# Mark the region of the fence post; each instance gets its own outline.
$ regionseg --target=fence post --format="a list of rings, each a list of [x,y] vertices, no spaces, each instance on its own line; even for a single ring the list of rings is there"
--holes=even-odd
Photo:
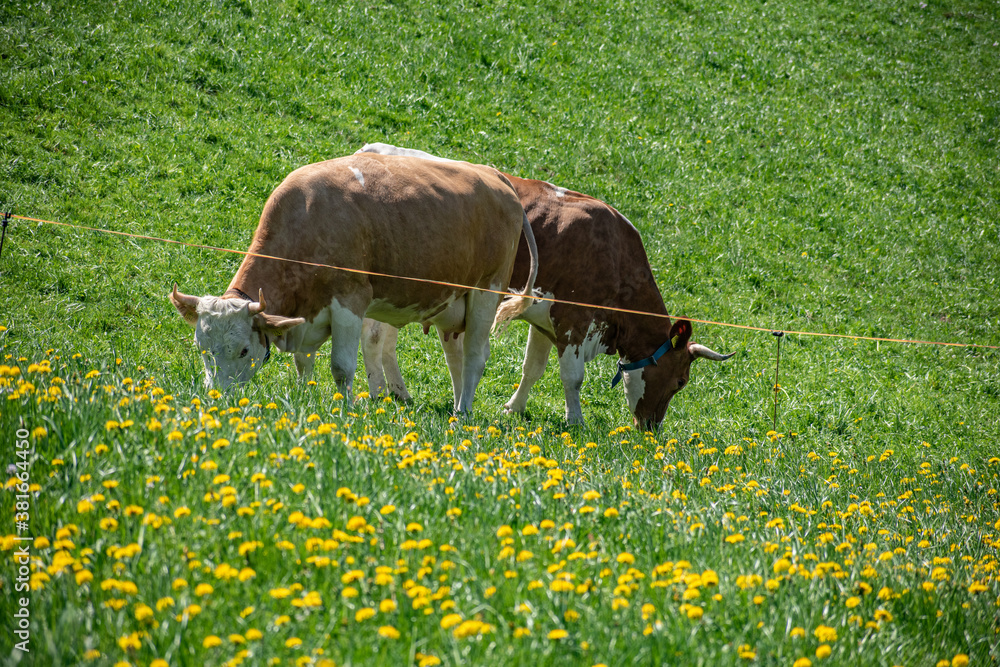
[[[775,376],[773,389],[774,395],[774,405],[772,423],[772,430],[777,432],[776,424],[777,420],[778,396],[780,391],[779,376],[780,358],[781,340],[784,335],[784,331],[771,331],[772,335],[776,337],[777,346],[776,355],[776,359]]]
[[[12,216],[12,210],[8,209],[3,215],[2,224],[2,231],[0,231],[0,258],[2,258],[2,251],[6,233],[9,221]]]

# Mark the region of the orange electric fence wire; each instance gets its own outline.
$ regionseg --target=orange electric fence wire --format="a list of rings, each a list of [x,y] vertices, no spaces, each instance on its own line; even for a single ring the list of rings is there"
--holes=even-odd
[[[10,217],[26,221],[158,242],[173,244],[193,248],[270,259],[379,277],[413,281],[461,289],[483,291],[507,296],[511,293],[495,290],[421,278],[394,275],[358,269],[312,262],[180,241],[164,238],[47,220],[12,214]],[[1000,346],[970,343],[957,343],[854,335],[805,331],[783,330],[685,317],[675,315],[673,319],[684,319],[702,324],[771,333],[777,331],[787,334],[881,342],[989,349],[1000,349]],[[536,300],[623,313],[665,318],[670,316],[629,309],[597,305],[546,297],[532,296]]]

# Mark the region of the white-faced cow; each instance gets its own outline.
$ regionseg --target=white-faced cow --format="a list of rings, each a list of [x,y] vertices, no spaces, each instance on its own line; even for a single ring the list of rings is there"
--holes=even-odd
[[[311,373],[317,349],[332,336],[331,371],[340,391],[350,397],[365,316],[399,327],[411,322],[428,322],[436,326],[447,351],[453,354],[463,332],[465,345],[458,348],[462,382],[454,386],[456,412],[469,412],[489,353],[489,336],[501,297],[507,289],[522,233],[532,249],[535,241],[519,201],[508,179],[491,167],[454,162],[433,163],[413,157],[362,154],[305,166],[291,173],[268,198],[247,255],[223,296],[194,297],[178,293],[176,285],[169,298],[183,317],[195,327],[195,342],[203,353],[207,385],[220,387],[247,382],[266,360],[272,340],[279,350],[294,353],[297,369],[304,378]],[[532,250],[525,292],[530,295],[537,270],[537,254]],[[504,303],[516,312],[530,306],[531,298],[517,296]]]
[[[545,297],[609,308],[591,308],[540,300],[516,316],[531,323],[520,384],[505,407],[512,412],[524,412],[531,387],[543,374],[552,345],[556,346],[566,403],[566,420],[571,423],[583,423],[580,395],[586,363],[603,353],[619,355],[618,370],[611,387],[623,378],[628,404],[638,426],[648,429],[659,425],[673,396],[688,382],[690,365],[697,357],[720,361],[731,358],[691,341],[692,327],[688,320],[671,321],[653,276],[643,244],[636,228],[614,208],[592,197],[544,182],[507,176],[517,192],[534,233],[540,259],[536,285]],[[365,346],[366,368],[371,358],[394,379],[388,387],[402,386],[402,379],[385,345],[378,347],[379,342],[391,340],[395,333],[376,323],[366,323]],[[410,155],[441,162],[444,158],[386,144],[368,144],[360,150],[366,152]],[[522,243],[519,249],[511,284],[526,285],[529,277],[528,247]],[[460,370],[449,356],[449,369],[454,377]],[[619,312],[613,309],[635,310],[649,315]],[[375,372],[377,385],[382,370]]]

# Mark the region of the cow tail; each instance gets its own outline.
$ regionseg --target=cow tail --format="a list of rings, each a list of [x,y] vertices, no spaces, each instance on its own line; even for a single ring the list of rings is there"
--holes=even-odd
[[[533,293],[535,288],[534,284],[538,273],[538,252],[535,238],[526,214],[523,214],[522,230],[529,249],[530,265],[529,276],[525,288],[521,291],[511,290],[513,294],[503,299],[499,306],[494,320],[493,331],[503,333],[510,321],[518,317],[534,303]]]

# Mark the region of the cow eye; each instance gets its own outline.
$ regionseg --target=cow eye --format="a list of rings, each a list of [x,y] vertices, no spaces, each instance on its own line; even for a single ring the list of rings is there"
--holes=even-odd
[[[686,380],[682,378],[681,377],[678,381],[678,389],[681,389],[686,384]]]
[[[240,354],[240,358],[244,358],[248,353],[249,352],[249,348],[247,347],[245,347]]]

